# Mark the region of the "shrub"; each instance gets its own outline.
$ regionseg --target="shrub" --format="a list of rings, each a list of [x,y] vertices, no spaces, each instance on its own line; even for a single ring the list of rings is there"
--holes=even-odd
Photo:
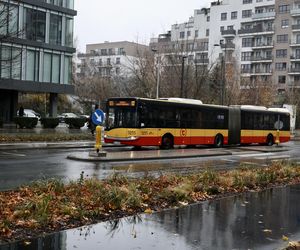
[[[58,126],[59,122],[59,118],[48,117],[46,118],[41,118],[41,121],[40,119],[42,126],[43,124],[43,128],[56,128]]]
[[[79,129],[84,126],[85,122],[85,118],[65,118],[65,123],[68,124],[69,128],[72,129]]]
[[[14,117],[14,122],[21,128],[33,128],[37,125],[38,121],[38,118],[34,117]]]

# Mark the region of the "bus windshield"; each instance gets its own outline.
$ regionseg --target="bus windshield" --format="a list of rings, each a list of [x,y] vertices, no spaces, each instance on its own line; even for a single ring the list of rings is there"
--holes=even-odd
[[[107,124],[107,129],[120,128],[136,128],[137,126],[137,117],[136,108],[134,107],[109,107],[108,117]]]

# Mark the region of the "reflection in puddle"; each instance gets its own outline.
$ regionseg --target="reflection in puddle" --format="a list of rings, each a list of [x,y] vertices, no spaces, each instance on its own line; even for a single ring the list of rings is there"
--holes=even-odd
[[[283,234],[291,240],[300,240],[300,185],[269,190],[259,193],[250,193],[234,197],[229,197],[214,201],[206,202],[174,210],[168,210],[150,215],[135,216],[70,230],[36,239],[26,244],[24,242],[0,247],[1,250],[12,249],[106,249],[110,250],[123,249],[220,249],[258,249],[262,250],[273,249],[280,249],[288,244],[282,240]]]

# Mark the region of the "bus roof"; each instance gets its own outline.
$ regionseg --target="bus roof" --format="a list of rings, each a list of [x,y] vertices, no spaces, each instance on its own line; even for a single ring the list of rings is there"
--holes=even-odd
[[[181,98],[172,97],[170,98],[160,98],[160,100],[166,100],[172,102],[180,103],[193,104],[202,104],[204,103],[200,100],[195,99]]]

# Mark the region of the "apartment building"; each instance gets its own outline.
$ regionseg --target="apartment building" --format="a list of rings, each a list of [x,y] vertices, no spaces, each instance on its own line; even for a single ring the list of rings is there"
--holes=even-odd
[[[126,77],[130,75],[135,64],[135,60],[143,55],[144,52],[149,50],[148,46],[132,42],[124,41],[117,42],[108,42],[93,44],[86,44],[86,53],[79,53],[78,56],[77,70],[76,71],[78,77],[82,77],[86,76],[95,75],[101,77]]]
[[[235,62],[242,78],[246,80],[242,82],[260,81],[266,84],[274,84],[280,94],[288,88],[300,88],[300,0],[224,0],[220,1],[211,2],[210,8],[204,8],[194,11],[194,15],[185,23],[172,25],[167,42],[165,38],[165,33],[151,40],[150,46],[159,49],[163,55],[169,56],[171,49],[181,48],[181,55],[187,55],[190,63],[212,65],[218,61],[222,55],[225,59],[226,63]],[[167,47],[170,50],[165,53]]]
[[[19,93],[48,93],[50,97],[50,116],[56,116],[57,110],[57,100],[58,94],[74,94],[74,88],[71,84],[72,80],[71,74],[72,70],[72,57],[75,50],[73,47],[73,20],[77,13],[74,9],[74,0],[24,0],[20,1],[8,0],[1,0],[0,3],[0,55],[1,59],[0,72],[0,118],[6,122],[10,122],[16,114]]]

